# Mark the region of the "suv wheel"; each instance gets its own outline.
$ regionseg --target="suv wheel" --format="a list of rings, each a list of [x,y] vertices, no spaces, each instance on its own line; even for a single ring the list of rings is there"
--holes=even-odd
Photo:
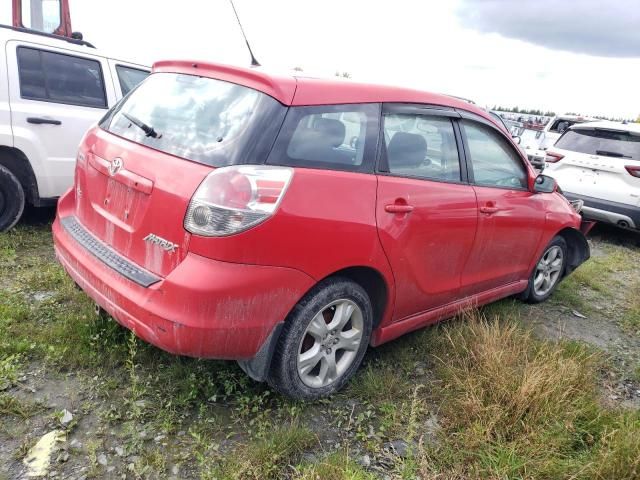
[[[535,267],[529,281],[528,287],[522,295],[522,299],[530,303],[539,303],[548,299],[557,287],[564,274],[567,258],[567,245],[565,239],[559,236],[555,236],[545,250]]]
[[[0,233],[8,230],[16,224],[22,215],[25,205],[25,195],[22,186],[17,178],[11,171],[0,164]]]
[[[296,306],[287,321],[280,336],[270,369],[269,384],[281,393],[299,400],[312,400],[327,396],[341,389],[353,375],[358,368],[366,351],[371,334],[373,314],[370,299],[362,287],[354,282],[341,278],[333,278],[322,282],[309,292]]]

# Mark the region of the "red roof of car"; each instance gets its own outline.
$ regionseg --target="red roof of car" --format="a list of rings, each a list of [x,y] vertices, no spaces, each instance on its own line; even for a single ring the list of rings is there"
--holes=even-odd
[[[243,85],[260,91],[274,98],[285,105],[310,105],[387,102],[433,104],[461,109],[480,115],[494,123],[496,122],[483,110],[471,104],[453,97],[400,87],[360,83],[348,80],[314,78],[302,76],[270,74],[261,68],[247,68],[200,61],[169,60],[156,62],[153,66],[153,72],[174,72],[209,77]]]

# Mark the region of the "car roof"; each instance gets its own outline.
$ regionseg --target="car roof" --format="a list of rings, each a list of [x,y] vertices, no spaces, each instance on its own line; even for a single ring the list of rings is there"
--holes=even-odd
[[[627,123],[608,121],[604,120],[602,121],[586,122],[584,123],[576,124],[570,127],[571,130],[582,129],[601,129],[621,131],[637,133],[640,133],[640,123]]]
[[[491,115],[476,106],[454,97],[401,87],[363,83],[337,78],[314,78],[302,75],[268,73],[264,68],[247,68],[207,62],[183,60],[166,60],[154,63],[152,72],[171,72],[210,77],[243,85],[262,92],[274,98],[284,105],[292,106],[361,103],[414,103],[435,105],[458,109],[473,113],[482,117],[497,125]]]

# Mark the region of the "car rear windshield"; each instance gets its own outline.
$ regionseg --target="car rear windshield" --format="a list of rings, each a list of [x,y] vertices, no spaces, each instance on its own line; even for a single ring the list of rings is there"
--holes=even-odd
[[[246,163],[263,163],[285,116],[286,108],[273,98],[247,87],[215,79],[175,73],[157,73],[150,76],[108,113],[99,125],[113,134],[157,150],[197,162],[218,167]]]
[[[622,158],[627,159],[640,160],[640,134],[622,131],[601,129],[585,129],[581,128],[566,132],[555,144],[556,148],[587,154]]]

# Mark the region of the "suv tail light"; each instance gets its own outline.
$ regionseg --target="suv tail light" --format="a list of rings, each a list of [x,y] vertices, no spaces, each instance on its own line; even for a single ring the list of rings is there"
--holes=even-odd
[[[640,166],[625,166],[625,168],[628,172],[631,175],[637,178],[640,178]]]
[[[564,156],[560,154],[552,152],[547,151],[546,153],[545,160],[546,163],[555,163],[561,160]]]
[[[206,236],[226,236],[246,230],[264,221],[274,213],[283,197],[293,175],[293,169],[285,167],[244,165],[219,168],[209,174],[198,188],[190,201],[185,220],[185,229],[194,234]]]

